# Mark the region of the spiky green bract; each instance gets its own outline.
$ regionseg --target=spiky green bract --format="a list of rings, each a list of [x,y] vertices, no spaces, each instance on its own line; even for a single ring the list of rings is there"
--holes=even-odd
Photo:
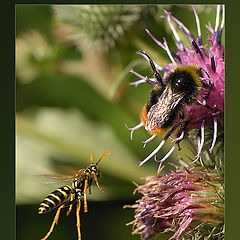
[[[74,42],[80,49],[84,46],[90,49],[93,48],[97,51],[103,53],[107,52],[113,47],[114,47],[117,40],[128,31],[131,26],[139,19],[140,16],[141,6],[113,5],[78,5],[64,6],[61,5],[57,6],[52,6],[57,20],[74,28],[71,34],[68,35],[68,38]]]

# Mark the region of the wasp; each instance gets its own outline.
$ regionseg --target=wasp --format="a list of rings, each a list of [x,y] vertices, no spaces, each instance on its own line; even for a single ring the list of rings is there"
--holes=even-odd
[[[80,218],[81,198],[84,197],[84,213],[88,212],[87,197],[87,190],[89,190],[89,194],[91,194],[91,186],[94,179],[98,188],[102,191],[104,191],[100,186],[98,182],[98,178],[101,178],[101,174],[98,165],[105,155],[110,155],[111,153],[110,151],[106,151],[94,165],[93,160],[93,154],[90,155],[90,160],[91,164],[87,168],[78,170],[74,175],[57,175],[59,174],[51,175],[47,175],[55,178],[59,178],[71,181],[71,186],[67,185],[61,187],[55,190],[46,197],[40,204],[38,211],[39,214],[47,213],[57,207],[58,207],[57,211],[49,231],[41,240],[46,240],[52,233],[55,226],[58,222],[59,217],[61,209],[68,207],[68,210],[66,214],[68,216],[72,210],[74,204],[76,203],[76,212],[77,224],[78,240],[81,240],[80,222]]]

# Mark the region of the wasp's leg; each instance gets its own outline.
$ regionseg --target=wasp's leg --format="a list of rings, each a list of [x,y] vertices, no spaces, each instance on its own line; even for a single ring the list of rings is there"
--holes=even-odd
[[[58,209],[53,221],[49,231],[41,240],[46,240],[50,235],[52,233],[55,226],[56,225],[57,225],[60,214],[61,209],[65,207],[64,205],[61,205]]]
[[[93,175],[97,186],[100,190],[104,192],[103,188],[101,187],[100,186],[98,182],[98,180],[96,175],[93,171]]]
[[[88,181],[89,180],[85,179],[84,188],[84,193],[83,191],[84,197],[84,211],[85,213],[88,212],[87,199],[87,195],[86,194],[88,186]]]
[[[79,198],[77,205],[76,211],[77,225],[76,223],[78,235],[78,240],[81,240],[81,234],[80,225],[81,227],[80,222],[80,211],[81,205],[81,201]]]
[[[69,215],[72,210],[74,199],[74,195],[76,194],[71,194],[70,202],[66,205],[65,206],[69,205],[70,204],[69,208],[66,214],[68,217]]]
[[[89,190],[89,194],[91,194],[91,186],[88,187]]]

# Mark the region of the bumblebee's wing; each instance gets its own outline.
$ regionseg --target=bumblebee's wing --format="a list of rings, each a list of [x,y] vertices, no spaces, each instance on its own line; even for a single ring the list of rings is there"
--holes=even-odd
[[[160,127],[161,128],[169,119],[172,113],[176,107],[186,94],[182,93],[174,93],[171,88],[170,86],[166,86],[166,87],[160,96],[156,104],[153,105],[148,112],[147,116],[147,120],[145,126],[146,130],[149,131],[153,131],[156,127]]]

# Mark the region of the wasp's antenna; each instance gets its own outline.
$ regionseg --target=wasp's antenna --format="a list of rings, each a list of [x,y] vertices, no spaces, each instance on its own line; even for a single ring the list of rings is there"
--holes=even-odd
[[[101,160],[102,160],[105,155],[110,155],[111,153],[111,151],[106,151],[97,162],[96,165],[98,165]]]
[[[91,153],[90,158],[90,162],[93,163],[93,153]]]

